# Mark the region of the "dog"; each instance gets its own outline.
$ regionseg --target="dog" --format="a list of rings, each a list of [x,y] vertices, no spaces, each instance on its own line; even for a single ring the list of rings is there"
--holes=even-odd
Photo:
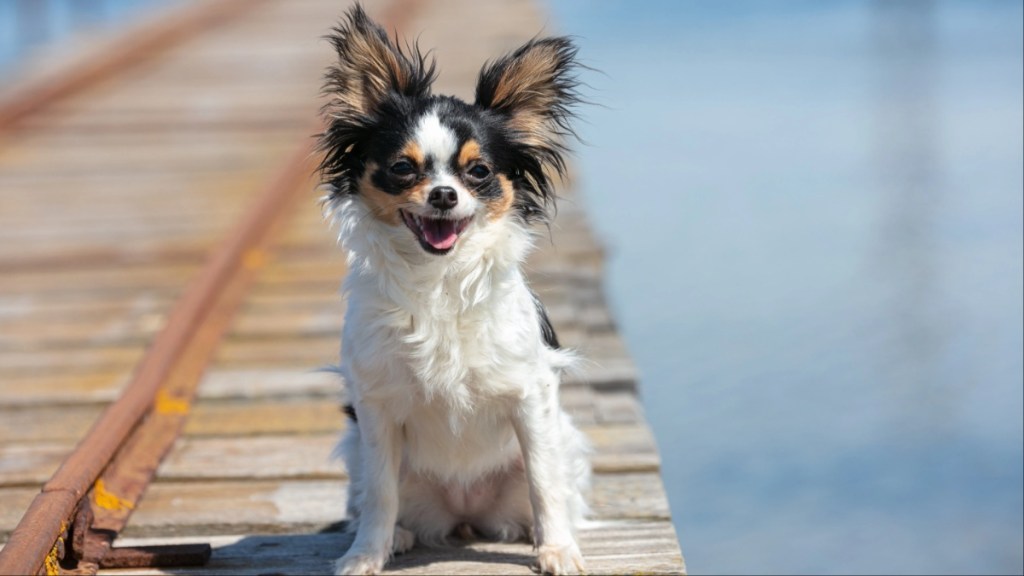
[[[339,57],[326,74],[325,130],[319,137],[325,209],[347,254],[348,270],[343,289],[347,299],[340,368],[348,390],[350,424],[338,447],[350,478],[347,513],[355,541],[335,565],[336,574],[378,574],[392,555],[408,551],[414,544],[441,545],[454,535],[510,541],[532,538],[540,571],[560,575],[585,570],[574,530],[586,513],[585,495],[590,477],[587,441],[559,405],[559,378],[575,362],[573,352],[561,348],[544,307],[527,284],[521,266],[533,243],[535,225],[547,219],[554,203],[553,179],[563,176],[574,107],[579,103],[577,49],[567,37],[537,38],[481,68],[474,103],[431,93],[436,64],[416,46],[401,47],[356,4],[328,36]]]

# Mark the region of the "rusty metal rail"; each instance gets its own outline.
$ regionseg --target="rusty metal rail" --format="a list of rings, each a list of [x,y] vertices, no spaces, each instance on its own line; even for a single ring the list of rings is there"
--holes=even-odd
[[[0,574],[28,574],[55,567],[68,541],[68,531],[80,502],[93,507],[94,522],[90,527],[75,526],[76,534],[88,528],[83,559],[83,564],[97,568],[154,474],[160,461],[178,436],[199,379],[255,272],[261,267],[263,250],[272,229],[312,171],[310,142],[304,142],[263,193],[259,201],[218,248],[174,308],[163,330],[155,337],[122,396],[107,409],[36,497],[0,554]]]
[[[0,574],[33,574],[42,570],[55,573],[59,560],[76,558],[87,573],[104,564],[112,542],[179,433],[200,376],[241,297],[261,263],[261,246],[268,240],[268,233],[312,171],[310,142],[303,142],[253,207],[212,256],[172,311],[163,330],[155,337],[122,396],[105,411],[33,501],[0,554]],[[139,62],[252,4],[245,0],[228,0],[217,3],[196,4],[166,21],[134,30],[76,72],[31,83],[0,107],[0,128],[7,128],[29,114]],[[89,526],[73,525],[75,519],[93,519]],[[122,564],[138,560],[121,552]]]
[[[41,110],[59,100],[89,87],[109,77],[150,58],[155,54],[229,18],[242,9],[251,9],[259,0],[234,0],[196,1],[185,9],[175,11],[158,20],[149,21],[128,31],[94,53],[72,61],[59,70],[27,81],[11,93],[0,95],[0,131],[7,130],[26,117]]]
[[[101,568],[203,564],[210,556],[210,546],[138,548],[122,549],[111,547],[153,478],[157,468],[181,432],[202,375],[243,298],[265,260],[265,252],[276,229],[314,171],[312,137],[300,143],[250,209],[217,248],[171,311],[162,330],[155,336],[121,396],[107,408],[34,499],[0,553],[0,574],[74,573],[91,575]],[[133,30],[76,73],[34,83],[0,104],[0,131],[11,127],[28,115],[139,62],[254,3],[250,0],[226,0],[192,7],[163,24]],[[415,0],[395,0],[380,18],[389,28],[396,29],[410,17]],[[320,124],[310,126],[309,135],[316,132]]]

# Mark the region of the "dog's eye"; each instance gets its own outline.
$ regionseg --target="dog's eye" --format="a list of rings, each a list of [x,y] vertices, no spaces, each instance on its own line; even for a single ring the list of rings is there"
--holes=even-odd
[[[472,167],[468,170],[469,175],[476,179],[481,180],[485,179],[490,175],[490,171],[485,165],[481,164],[477,164]]]
[[[413,175],[416,171],[412,163],[406,160],[400,160],[391,165],[390,170],[392,174],[401,177],[405,177]]]

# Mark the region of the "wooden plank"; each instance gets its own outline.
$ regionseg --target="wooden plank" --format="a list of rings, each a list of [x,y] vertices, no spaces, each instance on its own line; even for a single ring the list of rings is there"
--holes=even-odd
[[[137,363],[144,351],[143,346],[122,345],[80,349],[65,348],[61,350],[46,349],[36,350],[0,350],[0,375],[48,372],[68,372],[89,371],[101,369],[129,369]]]
[[[86,274],[81,270],[57,270],[22,272],[11,274],[5,274],[0,285],[0,294],[22,294],[42,292],[76,292],[101,291],[105,292],[126,291],[135,294],[142,290],[150,288],[179,287],[196,273],[199,267],[194,264],[172,263],[147,263],[130,266],[116,266],[90,269]]]
[[[181,534],[202,535],[241,533],[291,533],[317,531],[344,520],[345,481],[337,479],[318,480],[271,480],[180,482],[159,481],[152,485],[137,508],[124,536],[155,536]],[[657,473],[595,475],[590,500],[594,519],[669,520],[669,511]],[[29,488],[0,488],[0,541],[5,538],[38,490]]]
[[[340,431],[305,432],[300,435],[270,435],[273,428],[285,433],[295,432],[280,424],[259,432],[264,435],[248,436],[190,436],[180,439],[159,470],[159,478],[166,480],[186,480],[305,479],[344,478],[346,474],[343,463],[330,457],[340,437]],[[592,466],[596,473],[620,473],[653,472],[659,470],[659,458],[649,429],[644,425],[633,424],[618,426],[586,426],[581,428],[593,445]],[[34,440],[24,443],[10,443],[0,446],[0,486],[31,486],[43,483],[53,472],[74,445],[69,441],[46,443]],[[346,422],[333,410],[326,420],[343,428]]]
[[[33,500],[40,492],[39,487],[16,487],[14,488],[0,488],[0,542],[5,542]]]
[[[208,542],[215,548],[210,563],[202,568],[177,568],[166,570],[103,570],[100,574],[197,574],[331,574],[331,564],[351,543],[352,535],[331,532],[316,534],[291,534],[287,535],[255,534],[198,538],[134,538],[122,540],[121,545],[128,546]],[[670,522],[616,520],[585,528],[580,533],[580,546],[587,562],[588,574],[681,574],[682,559],[678,552],[675,532]],[[408,554],[394,557],[384,574],[536,574],[531,569],[533,555],[530,545],[525,543],[502,544],[475,542],[467,546],[431,549],[418,547]]]
[[[6,375],[0,380],[0,409],[23,409],[38,406],[55,406],[79,404],[104,403],[113,400],[126,382],[130,374],[125,370],[100,370],[60,374],[46,373]]]
[[[186,435],[203,436],[294,434],[307,434],[325,432],[339,432],[343,426],[344,417],[338,404],[321,400],[288,400],[275,399],[266,401],[236,402],[198,402],[185,428]]]
[[[644,421],[643,409],[635,395],[631,392],[622,390],[616,391],[604,391],[594,394],[594,403],[597,421],[603,424],[618,424]]]
[[[308,371],[338,364],[340,345],[340,334],[333,333],[316,335],[300,338],[277,339],[272,337],[264,339],[234,338],[227,340],[219,350],[216,359],[218,366],[237,369],[242,368],[249,369],[265,367],[272,368],[292,367],[297,371]]]
[[[43,443],[61,442],[66,443],[77,441],[88,429],[99,415],[103,407],[102,405],[63,406],[44,405],[27,408],[5,408],[0,411],[0,436],[5,444],[36,442]]]
[[[269,369],[251,370],[216,367],[207,371],[198,391],[202,400],[224,399],[253,399],[281,397],[295,399],[310,397],[330,398],[329,404],[336,405],[340,400],[342,389],[342,381],[340,375],[332,372],[284,369]]]
[[[0,486],[9,487],[14,486],[39,487],[55,472],[61,462],[72,449],[73,445],[61,442],[53,443],[32,442],[28,444],[5,443],[0,448]]]
[[[324,432],[338,432],[343,428],[340,406],[340,390],[336,400],[326,400],[322,397],[278,396],[231,397],[217,402],[212,398],[198,402],[186,428],[187,434],[194,436],[247,436],[284,433],[301,434],[314,434]],[[595,398],[584,391],[580,392],[565,390],[562,395],[563,406],[574,416],[578,412],[585,415]],[[632,423],[638,421],[619,418],[615,423]]]
[[[191,480],[203,479],[288,478],[304,478],[345,477],[345,471],[341,462],[332,460],[330,456],[340,437],[339,431],[328,433],[304,434],[301,439],[289,436],[219,437],[188,437],[181,440],[158,473],[162,479]],[[643,424],[607,427],[583,427],[584,432],[594,447],[592,463],[596,473],[650,472],[658,469],[658,457],[650,431]]]
[[[123,386],[130,374],[128,370],[99,370],[60,374],[53,373],[6,375],[0,382],[0,408],[30,408],[34,406],[61,406],[102,403],[112,400]],[[220,368],[206,372],[199,394],[200,398],[213,399],[231,399],[285,397],[294,399],[313,397],[328,398],[330,403],[335,404],[342,388],[339,375],[333,373],[298,370],[255,370]]]

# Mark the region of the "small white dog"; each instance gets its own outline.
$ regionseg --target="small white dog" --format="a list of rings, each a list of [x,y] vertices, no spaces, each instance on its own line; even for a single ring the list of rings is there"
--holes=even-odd
[[[588,446],[559,405],[559,376],[574,358],[560,347],[544,309],[526,282],[520,266],[532,246],[531,224],[543,220],[553,199],[551,174],[563,172],[563,139],[570,134],[571,107],[578,102],[574,45],[566,38],[536,39],[482,69],[473,104],[429,93],[436,68],[416,47],[402,50],[356,5],[330,37],[340,57],[327,76],[322,175],[330,192],[325,204],[348,254],[349,269],[345,284],[348,303],[342,342],[342,371],[349,389],[351,424],[339,447],[350,477],[347,512],[357,536],[348,552],[336,563],[337,574],[380,573],[391,554],[407,551],[418,540],[428,545],[443,543],[453,532],[507,541],[532,537],[543,573],[562,574],[584,570],[573,529],[586,510],[583,494],[589,482]]]

